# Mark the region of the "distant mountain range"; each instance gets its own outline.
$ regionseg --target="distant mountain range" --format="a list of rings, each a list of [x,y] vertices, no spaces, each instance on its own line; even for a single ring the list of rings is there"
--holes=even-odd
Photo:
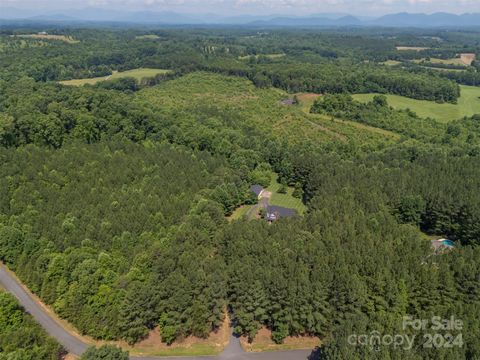
[[[412,27],[476,27],[480,26],[480,13],[466,14],[458,15],[447,13],[435,13],[430,15],[422,14],[399,13],[397,14],[392,14],[383,16],[370,22],[372,25],[389,26]]]
[[[92,8],[77,9],[47,12],[31,10],[24,10],[8,7],[0,7],[0,23],[11,23],[16,21],[37,23],[41,22],[71,24],[109,22],[110,23],[122,23],[156,25],[230,25],[266,27],[341,27],[367,26],[402,27],[480,27],[480,13],[474,13],[458,15],[447,13],[423,14],[401,13],[391,14],[376,18],[370,17],[357,17],[347,14],[316,14],[309,16],[286,16],[282,15],[260,16],[247,15],[231,16],[222,16],[214,14],[188,14],[172,12],[161,12],[143,11],[133,12]]]

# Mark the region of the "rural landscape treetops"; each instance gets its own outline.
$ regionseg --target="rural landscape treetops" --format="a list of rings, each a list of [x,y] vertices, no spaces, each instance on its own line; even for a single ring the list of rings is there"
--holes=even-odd
[[[362,27],[354,28],[224,27],[80,25],[74,27],[35,21],[18,24],[11,20],[0,24],[0,260],[8,268],[0,284],[0,360],[27,359],[53,360],[75,355],[58,336],[54,340],[32,319],[27,303],[8,294],[12,283],[22,288],[45,313],[92,348],[83,352],[82,359],[126,359],[130,356],[215,356],[228,349],[231,330],[246,352],[281,351],[286,358],[353,359],[476,359],[480,354],[480,56],[479,29]],[[416,319],[462,319],[463,329],[449,333],[456,342],[451,346],[423,346],[430,329],[415,330],[402,325],[406,316]],[[350,335],[373,333],[414,336],[413,348],[351,346]]]

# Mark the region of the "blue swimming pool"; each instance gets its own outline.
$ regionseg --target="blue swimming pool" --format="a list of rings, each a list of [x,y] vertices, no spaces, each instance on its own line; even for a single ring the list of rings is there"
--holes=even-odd
[[[453,241],[449,240],[446,240],[442,241],[443,245],[451,247],[454,247],[455,245]]]

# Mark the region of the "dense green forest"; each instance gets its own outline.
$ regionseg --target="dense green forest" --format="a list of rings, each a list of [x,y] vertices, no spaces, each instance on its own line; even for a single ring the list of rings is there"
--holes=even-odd
[[[235,323],[237,332],[253,340],[262,326],[272,330],[272,340],[280,344],[287,336],[318,335],[325,345],[319,350],[324,359],[476,359],[480,354],[480,115],[445,122],[420,117],[411,110],[394,110],[383,95],[367,103],[356,102],[350,93],[396,94],[440,103],[457,101],[461,93],[458,84],[464,81],[413,62],[427,56],[447,59],[462,51],[479,52],[478,38],[467,32],[362,31],[272,31],[260,34],[252,30],[153,30],[154,38],[141,37],[147,30],[50,29],[49,33],[69,35],[78,43],[11,37],[36,30],[3,28],[0,43],[0,258],[40,297],[81,332],[98,339],[138,342],[157,326],[167,345],[191,335],[203,338],[220,327],[228,310]],[[456,317],[464,321],[463,347],[425,349],[419,341],[409,352],[384,346],[380,351],[348,345],[347,338],[352,333],[412,334],[401,326],[404,315],[419,319]],[[308,209],[305,216],[270,223],[244,218],[229,222],[226,217],[241,205],[257,201],[249,191],[250,185],[269,181],[273,171],[281,184],[298,187]],[[168,74],[138,81],[126,78],[77,87],[59,84],[60,80],[95,77],[140,67],[172,70]],[[434,254],[429,239],[447,237],[455,242],[455,250]],[[396,51],[399,45],[430,47],[422,51]],[[111,350],[101,349],[84,356],[94,359]],[[408,66],[382,64],[387,61],[410,62]],[[295,96],[291,106],[280,103]],[[303,93],[322,93],[319,98]]]
[[[61,346],[48,336],[33,319],[30,315],[26,314],[13,297],[0,289],[0,360],[26,359],[47,360],[60,360],[65,353]]]
[[[25,38],[17,38],[10,35],[21,34],[22,30],[3,30],[4,35],[0,48],[5,77],[18,77],[26,75],[38,81],[63,80],[101,76],[124,70],[141,67],[169,69],[178,74],[202,69],[247,77],[257,85],[263,87],[272,85],[290,91],[337,92],[382,92],[402,95],[414,98],[450,102],[455,102],[459,95],[459,89],[454,82],[446,79],[440,74],[411,72],[407,69],[373,66],[365,62],[396,57],[390,54],[395,51],[394,42],[381,39],[338,34],[332,35],[298,32],[257,34],[252,36],[252,31],[234,31],[226,38],[216,31],[210,30],[195,32],[194,36],[187,31],[177,31],[165,30],[152,32],[159,37],[155,39],[138,39],[139,31],[104,31],[101,38],[94,30],[65,30],[59,33],[79,39],[79,44],[61,43],[54,46],[43,40],[30,40],[27,44]],[[286,55],[276,57],[270,54]],[[40,64],[38,58],[44,59]]]

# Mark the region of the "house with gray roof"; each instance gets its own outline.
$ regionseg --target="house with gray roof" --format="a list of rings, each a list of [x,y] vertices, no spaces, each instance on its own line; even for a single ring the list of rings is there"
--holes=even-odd
[[[281,218],[289,218],[294,217],[298,215],[296,211],[296,210],[288,208],[277,206],[272,205],[268,205],[266,209],[266,219],[271,222],[274,221],[278,220]]]
[[[257,195],[257,197],[260,197],[264,189],[261,185],[255,184],[257,185],[252,185],[250,188],[251,191]]]

